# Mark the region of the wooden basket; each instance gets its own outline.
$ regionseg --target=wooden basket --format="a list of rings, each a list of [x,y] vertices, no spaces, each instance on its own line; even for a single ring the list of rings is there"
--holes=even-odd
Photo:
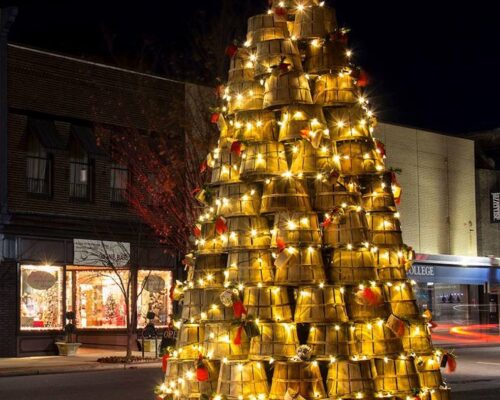
[[[360,182],[362,197],[362,204],[366,211],[381,211],[394,212],[396,211],[396,207],[391,187],[391,180],[389,174],[382,174],[384,175],[360,176]]]
[[[310,327],[307,342],[307,344],[311,347],[313,354],[317,359],[322,360],[330,359],[331,356],[340,357],[346,357],[350,355],[349,350],[349,346],[350,328],[348,324],[327,324],[315,324]]]
[[[451,390],[447,388],[445,389],[431,389],[429,393],[430,393],[430,399],[428,400],[450,400],[451,398]]]
[[[205,328],[204,345],[207,357],[211,358],[220,359],[226,358],[231,360],[236,359],[245,359],[248,357],[249,345],[249,339],[244,330],[241,331],[241,344],[234,344],[234,340],[237,334],[239,326],[226,322],[221,323],[206,323]]]
[[[241,158],[234,153],[235,152],[230,152],[230,148],[221,148],[214,156],[214,166],[212,170],[212,174],[211,183],[215,184],[234,183],[239,182],[239,174]]]
[[[248,249],[258,249],[269,248],[271,240],[271,237],[267,219],[263,217],[249,216],[244,216],[242,217],[232,217],[227,219],[228,234],[227,232],[228,239],[226,246],[227,250],[232,251]]]
[[[403,248],[391,247],[377,247],[376,251],[371,251],[374,255],[375,263],[377,267],[379,278],[384,281],[400,280],[404,280],[407,278],[406,271],[408,262]]]
[[[309,42],[306,49],[305,70],[310,74],[323,74],[328,73],[331,71],[338,71],[350,64],[346,54],[346,49],[344,44],[334,41],[326,41],[322,46],[315,42]]]
[[[419,380],[413,359],[385,359],[375,358],[371,360],[374,372],[374,382],[376,390],[382,392],[389,392],[402,395],[413,395],[413,389],[419,387]]]
[[[416,367],[420,382],[420,387],[426,387],[432,389],[438,389],[443,383],[443,379],[441,374],[439,357],[432,355],[428,355],[424,356],[418,356],[415,360]]]
[[[216,254],[214,255],[209,254],[205,255],[199,255],[196,257],[192,280],[198,283],[199,282],[204,281],[204,287],[222,287],[225,280],[224,272],[227,264],[227,256],[224,254]]]
[[[295,104],[312,104],[311,89],[310,91],[309,81],[301,71],[291,71],[279,74],[272,74],[266,79],[264,91],[263,108],[276,108],[284,105]]]
[[[241,111],[259,110],[263,108],[264,87],[257,81],[241,81],[232,83],[228,86],[229,90],[228,107],[228,113],[230,114]]]
[[[392,285],[393,286],[384,285],[384,288],[386,299],[389,303],[393,314],[403,319],[414,319],[420,317],[421,313],[416,302],[412,288],[410,285],[403,282]]]
[[[167,367],[164,378],[164,384],[168,387],[173,387],[171,386],[177,387],[178,381],[179,378],[183,378],[183,372],[182,367],[183,361],[176,359],[169,358],[168,362]]]
[[[323,381],[318,364],[314,362],[283,362],[279,361],[274,363],[274,370],[269,398],[279,400],[285,399],[288,391],[296,393],[306,400],[323,399],[327,397],[323,383]]]
[[[350,355],[365,356],[372,357],[372,356],[395,355],[400,353],[403,349],[401,341],[384,323],[381,319],[378,321],[363,323],[357,323],[352,326],[350,330],[351,335],[350,350]]]
[[[252,359],[270,359],[271,357],[275,359],[295,357],[299,341],[295,324],[281,323],[260,323],[258,324],[261,334],[251,339],[249,357]]]
[[[290,37],[286,21],[280,21],[271,14],[261,14],[249,18],[248,23],[247,41],[252,46],[260,42],[269,40],[284,39]]]
[[[340,287],[329,286],[319,287],[302,287],[299,289],[294,316],[294,321],[297,323],[337,323],[346,322],[348,319],[346,312],[343,296]]]
[[[272,9],[283,7],[287,8],[288,13],[293,14],[294,14],[298,11],[297,8],[297,0],[272,0]],[[316,5],[319,5],[319,0],[301,0],[300,3],[301,4],[305,7]]]
[[[260,190],[257,184],[252,184],[242,183],[240,184],[224,185],[219,188],[219,197],[216,201],[217,209],[217,215],[221,215],[225,217],[246,216],[255,216],[259,215],[260,201]]]
[[[201,319],[216,321],[232,320],[234,318],[232,310],[223,305],[220,300],[220,294],[225,290],[222,286],[220,289],[211,289],[207,288],[199,289],[190,289],[185,292],[184,297],[184,301],[182,311],[182,319],[197,322]],[[202,313],[204,314],[202,319]]]
[[[260,283],[269,284],[274,281],[274,273],[273,262],[270,250],[242,250],[230,253],[228,260],[228,269],[227,282],[243,282],[246,284],[256,284]]]
[[[326,129],[326,121],[321,107],[319,106],[302,104],[298,105],[291,104],[282,108],[281,117],[281,125],[279,133],[279,141],[290,141],[301,140],[304,135],[300,132],[305,130],[310,131],[317,131]]]
[[[334,185],[320,180],[315,180],[314,203],[314,209],[317,211],[331,212],[335,207],[343,205],[348,206],[359,206],[361,201],[360,193],[355,191],[349,191],[344,187],[338,184]]]
[[[256,44],[256,67],[255,72],[256,76],[266,75],[272,72],[274,68],[279,67],[280,63],[284,63],[289,64],[291,69],[298,71],[302,71],[302,66],[301,57],[298,49],[294,42],[290,39],[277,39],[275,40],[262,41]]]
[[[349,104],[354,104],[357,98],[356,93],[356,87],[354,83],[354,79],[349,74],[343,73],[336,74],[326,74],[319,77],[315,80],[313,103],[325,107],[339,106]]]
[[[359,139],[361,140],[349,140],[337,141],[335,145],[336,149],[336,154],[339,160],[339,166],[342,175],[352,176],[355,175],[372,174],[384,168],[383,163],[374,148],[373,142]]]
[[[355,398],[358,393],[369,395],[374,392],[373,373],[373,369],[369,360],[359,361],[342,360],[330,364],[327,377],[327,387],[329,398]]]
[[[389,314],[389,308],[387,302],[385,302],[381,305],[377,307],[373,306],[358,304],[355,299],[356,293],[358,291],[358,287],[354,287],[346,290],[345,297],[347,308],[348,314],[351,320],[359,321],[363,321],[380,318],[386,318]],[[380,286],[370,287],[375,292],[377,292],[381,297],[383,294],[383,290]]]
[[[292,177],[280,177],[278,178],[273,178],[270,182],[265,184],[262,198],[261,209],[260,207],[261,213],[275,213],[284,211],[297,212],[302,212],[311,211],[311,205],[308,193],[299,179]]]
[[[219,379],[217,387],[217,394],[227,399],[241,400],[243,398],[248,398],[257,397],[262,398],[267,396],[269,391],[266,373],[263,363],[257,361],[241,362],[233,362],[223,363],[221,367]]]
[[[196,372],[195,363],[192,361],[186,361],[181,363],[182,379],[179,384],[180,394],[181,398],[197,399],[204,395],[210,396],[212,393],[216,391],[220,368],[220,361],[214,360],[204,360],[204,365],[208,371],[208,380],[199,382],[196,376]],[[171,363],[170,359],[167,363]]]
[[[366,213],[367,220],[369,229],[370,229],[371,242],[377,245],[394,246],[402,246],[403,242],[401,228],[399,219],[393,213],[381,212],[375,212],[371,213]]]
[[[411,320],[405,327],[404,335],[402,338],[402,342],[404,350],[410,353],[420,354],[424,354],[432,352],[432,346],[431,335],[426,321],[418,320]]]
[[[374,265],[373,253],[365,247],[361,247],[359,248],[354,248],[350,250],[342,248],[338,248],[332,249],[331,260],[327,273],[329,281],[336,284],[359,284],[359,282],[377,280],[377,271]]]
[[[243,179],[263,179],[270,176],[279,176],[288,171],[288,168],[285,150],[283,144],[276,142],[270,142],[266,143],[253,143],[248,145],[243,155],[240,174]]]
[[[320,249],[312,247],[304,248],[297,248],[289,247],[283,251],[290,257],[287,263],[276,268],[275,277],[275,283],[284,286],[288,285],[295,286],[299,285],[318,284],[326,281],[326,277],[322,257]]]
[[[249,315],[262,321],[288,322],[292,320],[292,316],[291,307],[287,290],[283,288],[278,287],[246,287],[244,290],[244,305]]]
[[[245,111],[237,113],[235,118],[234,127],[235,130],[234,137],[244,142],[268,142],[277,140],[278,132],[277,124],[274,113],[269,111],[259,110],[261,111]]]
[[[225,251],[224,246],[224,242],[220,238],[220,236],[216,233],[215,229],[215,225],[212,221],[208,223],[203,223],[201,229],[201,233],[200,237],[197,241],[198,254],[197,256],[210,254],[217,255],[221,254]]]
[[[200,353],[203,353],[203,349],[202,342],[204,334],[204,327],[199,324],[183,324],[180,329],[179,334],[177,341],[176,347],[178,352],[178,358],[181,360],[193,360],[198,359]]]
[[[346,208],[344,215],[332,221],[323,231],[323,241],[324,245],[334,247],[345,246],[349,244],[353,246],[360,246],[367,242],[368,242],[368,229],[364,212],[351,208]]]
[[[345,140],[363,138],[371,138],[370,125],[370,120],[361,106],[356,104],[356,105],[344,107],[339,107],[324,109],[325,116],[332,140]]]
[[[224,269],[227,265],[227,254],[205,254],[196,256],[195,262],[195,266],[196,270],[203,271],[208,271],[216,269]]]
[[[299,39],[304,39],[323,38],[336,29],[336,18],[333,9],[326,7],[313,6],[311,7],[305,7],[303,11],[299,11],[296,13],[295,20],[292,31],[293,36]]]
[[[228,83],[231,84],[236,82],[247,81],[253,81],[255,74],[255,67],[254,63],[250,59],[250,55],[248,50],[244,48],[239,48],[235,56],[232,57],[230,61],[230,66],[228,76]]]
[[[287,245],[321,245],[321,234],[318,219],[318,215],[315,213],[280,212],[275,214],[274,225],[272,232],[271,246],[275,247],[277,242],[278,238],[284,240]]]
[[[322,172],[329,172],[333,169],[334,165],[332,157],[332,151],[331,147],[327,141],[323,141],[321,145],[317,148],[314,148],[310,142],[306,140],[301,140],[294,144],[287,146],[287,153],[289,153],[289,158],[292,160],[290,170],[293,174],[297,175],[301,174],[307,176],[316,176]]]

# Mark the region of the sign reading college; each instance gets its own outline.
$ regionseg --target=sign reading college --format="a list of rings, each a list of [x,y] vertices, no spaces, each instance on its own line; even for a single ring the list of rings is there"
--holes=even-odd
[[[80,239],[74,239],[74,265],[97,266],[107,266],[122,267],[127,265],[130,259],[130,243]]]
[[[495,223],[499,223],[500,221],[500,193],[491,193],[491,222]]]

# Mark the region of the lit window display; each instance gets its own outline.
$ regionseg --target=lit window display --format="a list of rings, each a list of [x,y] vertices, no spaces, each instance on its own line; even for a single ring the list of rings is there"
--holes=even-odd
[[[22,265],[21,268],[20,301],[20,320],[21,330],[47,330],[62,329],[63,325],[62,321],[63,293],[63,268],[55,266],[44,266]]]
[[[117,273],[109,270],[102,271],[75,271],[76,281],[72,284],[76,291],[76,308],[77,326],[80,328],[126,328],[126,307],[123,293],[120,285],[127,286],[129,272],[125,271]]]
[[[142,327],[147,323],[146,316],[147,312],[151,311],[155,313],[156,317],[154,321],[156,326],[166,326],[169,321],[169,316],[172,312],[172,305],[169,297],[169,293],[172,282],[172,273],[169,271],[157,271],[141,270],[138,275],[138,297],[137,301],[138,319],[138,326]]]

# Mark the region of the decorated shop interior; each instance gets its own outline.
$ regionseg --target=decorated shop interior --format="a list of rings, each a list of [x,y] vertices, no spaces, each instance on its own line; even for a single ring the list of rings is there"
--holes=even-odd
[[[172,305],[170,294],[174,278],[175,259],[157,253],[153,248],[143,252],[148,256],[143,261],[149,260],[149,264],[137,263],[141,257],[137,257],[138,251],[128,243],[74,239],[72,245],[67,247],[71,256],[70,263],[53,263],[19,262],[19,326],[18,349],[19,355],[39,354],[55,352],[54,341],[63,334],[63,329],[66,322],[64,316],[67,311],[74,311],[76,318],[78,341],[86,345],[122,347],[126,345],[127,309],[126,295],[129,299],[130,313],[134,306],[137,310],[136,326],[138,334],[146,324],[146,314],[151,311],[155,313],[154,324],[160,328],[168,325],[172,312]],[[156,254],[156,261],[152,260]]]

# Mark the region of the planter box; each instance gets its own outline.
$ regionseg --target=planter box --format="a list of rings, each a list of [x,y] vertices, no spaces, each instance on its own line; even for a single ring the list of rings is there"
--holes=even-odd
[[[60,342],[56,342],[57,348],[58,346],[59,355],[64,356],[72,356],[76,355],[78,349],[81,345],[81,343],[72,343]]]

